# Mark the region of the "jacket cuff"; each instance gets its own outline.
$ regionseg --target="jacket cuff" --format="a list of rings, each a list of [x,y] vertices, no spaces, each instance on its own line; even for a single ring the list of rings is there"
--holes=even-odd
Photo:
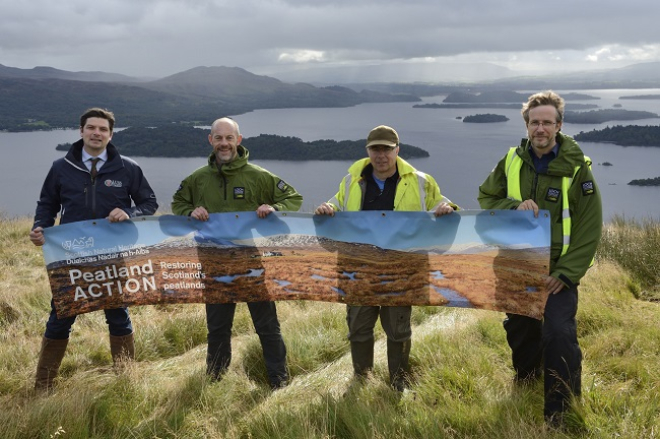
[[[559,274],[558,279],[562,282],[570,289],[574,289],[576,286],[568,277],[563,274]]]

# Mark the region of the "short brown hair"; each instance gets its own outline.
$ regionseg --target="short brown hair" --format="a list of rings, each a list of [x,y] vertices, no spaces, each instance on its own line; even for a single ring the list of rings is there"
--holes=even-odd
[[[108,120],[109,124],[110,131],[113,131],[114,126],[115,122],[115,117],[112,111],[96,107],[95,107],[86,110],[80,117],[80,127],[83,128],[86,123],[88,118],[96,117],[97,118],[102,118]]]
[[[564,109],[565,105],[564,100],[556,93],[550,90],[541,92],[531,95],[523,106],[521,112],[526,123],[529,123],[529,111],[534,108],[545,105],[549,105],[554,106],[557,111],[557,122],[562,122],[564,117]]]

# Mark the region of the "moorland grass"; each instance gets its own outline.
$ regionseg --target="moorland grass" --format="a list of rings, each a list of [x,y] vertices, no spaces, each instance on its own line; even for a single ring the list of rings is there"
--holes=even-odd
[[[650,438],[659,437],[660,389],[660,304],[642,298],[653,298],[653,282],[646,284],[654,270],[643,255],[658,259],[660,242],[653,237],[658,224],[634,225],[624,222],[609,224],[595,265],[581,283],[578,328],[583,354],[583,395],[574,405],[563,431],[547,429],[542,417],[543,393],[541,382],[522,390],[512,389],[510,355],[502,325],[503,313],[442,307],[414,308],[411,362],[414,379],[411,390],[400,395],[388,386],[384,334],[378,325],[375,364],[372,376],[365,381],[354,381],[346,333],[345,308],[337,304],[310,302],[279,302],[278,309],[292,377],[289,387],[273,392],[269,388],[259,342],[244,304],[239,304],[234,325],[232,366],[220,382],[211,383],[204,374],[206,330],[203,304],[135,307],[131,311],[136,331],[137,360],[120,371],[113,370],[103,312],[79,315],[54,393],[37,396],[32,390],[39,345],[49,308],[50,294],[41,252],[27,240],[30,220],[2,218],[0,233],[0,419],[3,438],[492,438]],[[636,247],[637,263],[625,265],[627,251],[616,246]]]

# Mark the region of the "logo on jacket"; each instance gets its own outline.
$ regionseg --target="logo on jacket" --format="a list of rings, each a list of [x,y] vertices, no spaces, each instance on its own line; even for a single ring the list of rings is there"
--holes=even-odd
[[[120,188],[123,186],[123,182],[121,181],[109,180],[109,179],[104,181],[104,185],[107,187],[113,187]]]
[[[545,200],[551,202],[558,202],[561,195],[561,191],[560,189],[552,188],[548,188],[548,190],[546,194]]]
[[[582,183],[582,192],[584,196],[591,195],[595,194],[595,190],[593,181],[586,181]]]
[[[283,180],[279,180],[278,184],[277,182],[277,187],[283,192],[285,192],[288,188],[289,187]]]
[[[234,187],[233,193],[234,195],[234,199],[245,199],[245,192],[246,192],[244,187]]]
[[[94,247],[94,237],[81,237],[81,238],[70,240],[65,241],[61,244],[64,249],[68,251],[73,250],[80,250],[85,248]]]

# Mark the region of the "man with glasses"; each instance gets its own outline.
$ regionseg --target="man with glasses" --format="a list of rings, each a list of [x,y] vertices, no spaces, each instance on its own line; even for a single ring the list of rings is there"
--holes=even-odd
[[[571,397],[580,395],[582,354],[578,343],[576,321],[579,282],[592,263],[601,234],[602,224],[602,207],[599,191],[590,168],[591,163],[572,138],[560,132],[564,115],[564,100],[551,90],[531,95],[521,110],[529,134],[518,147],[511,148],[480,187],[478,200],[482,209],[505,209],[532,210],[537,217],[539,209],[549,210],[551,218],[551,254],[550,271],[545,283],[549,294],[542,321],[519,315],[507,314],[504,324],[516,374],[514,381],[517,385],[527,384],[544,374],[545,401],[544,416],[549,425],[562,426],[563,414],[568,409]]]
[[[438,216],[451,213],[459,207],[442,196],[435,180],[429,175],[416,170],[413,166],[398,156],[399,152],[399,138],[397,132],[391,127],[382,125],[375,128],[369,133],[366,146],[368,157],[357,161],[349,168],[348,173],[342,181],[334,198],[316,208],[315,214],[333,216],[335,211],[387,210],[404,211],[432,211]],[[379,315],[381,319],[381,324],[387,336],[387,354],[390,383],[395,390],[402,391],[408,387],[409,356],[411,343],[411,306],[359,306],[347,305],[347,319],[353,366],[356,378],[364,378],[373,367],[374,351],[374,328]]]

